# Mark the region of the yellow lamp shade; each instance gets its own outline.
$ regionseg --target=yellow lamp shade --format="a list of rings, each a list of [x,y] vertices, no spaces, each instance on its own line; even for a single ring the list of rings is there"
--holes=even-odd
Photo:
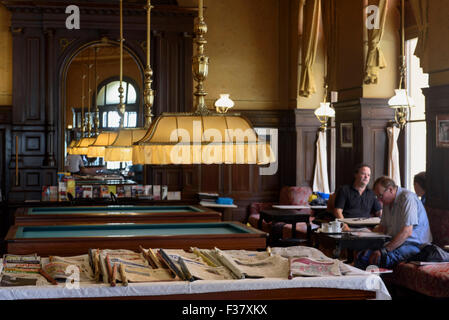
[[[133,164],[217,164],[221,163],[232,164],[266,164],[275,161],[275,156],[269,144],[259,138],[247,119],[237,114],[216,114],[205,116],[190,114],[176,114],[164,113],[154,121],[145,136],[133,145]]]
[[[88,148],[87,156],[90,157],[104,157],[105,153],[105,148],[110,145],[114,142],[118,134],[117,132],[111,132],[103,132],[98,135],[93,144],[91,144]]]
[[[91,145],[95,140],[95,138],[91,137],[93,138],[84,138],[80,139],[78,143],[71,149],[72,151],[72,153],[70,154],[87,155],[89,145]]]
[[[75,140],[72,140],[67,148],[67,152],[68,154],[72,154],[72,148],[80,141]]]
[[[143,138],[147,131],[146,129],[136,128],[130,129],[126,128],[120,130],[117,135],[113,143],[109,146],[105,147],[104,160],[107,161],[119,161],[121,162],[132,161],[133,143],[138,141]]]

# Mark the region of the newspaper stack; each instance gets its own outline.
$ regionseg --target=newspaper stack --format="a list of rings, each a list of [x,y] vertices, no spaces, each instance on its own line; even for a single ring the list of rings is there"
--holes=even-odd
[[[41,266],[41,259],[37,254],[23,255],[5,254],[3,257],[3,261],[0,285],[1,287],[39,285],[46,284],[47,282],[39,273]]]
[[[104,283],[109,283],[113,284],[117,281],[120,281],[123,285],[127,285],[130,282],[143,282],[166,281],[170,281],[174,280],[172,276],[167,269],[161,268],[154,269],[150,265],[142,253],[137,253],[133,251],[120,249],[114,250],[107,249],[101,250],[89,250],[90,261],[94,271],[94,278],[98,281],[101,276]]]

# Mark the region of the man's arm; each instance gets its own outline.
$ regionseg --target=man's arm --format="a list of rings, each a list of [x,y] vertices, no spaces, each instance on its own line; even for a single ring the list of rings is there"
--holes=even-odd
[[[412,234],[413,230],[413,226],[411,224],[410,226],[406,226],[396,235],[393,238],[385,247],[388,250],[386,251],[390,251],[394,250],[402,245]]]
[[[382,209],[374,213],[374,216],[377,217],[381,217],[382,215]]]
[[[343,213],[343,209],[339,208],[334,208],[334,209],[333,213],[336,219],[343,219],[344,217],[342,213]]]

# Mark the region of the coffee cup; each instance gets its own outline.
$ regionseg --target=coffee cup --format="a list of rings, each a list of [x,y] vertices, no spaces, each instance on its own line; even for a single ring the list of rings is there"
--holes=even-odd
[[[339,233],[342,232],[343,224],[344,223],[338,220],[336,220],[329,223],[330,226],[329,226],[332,231],[331,232]]]

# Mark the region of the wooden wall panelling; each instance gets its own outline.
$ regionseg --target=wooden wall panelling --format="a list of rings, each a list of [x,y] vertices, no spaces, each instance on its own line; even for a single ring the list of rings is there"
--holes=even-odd
[[[376,177],[387,174],[388,169],[387,165],[388,155],[388,139],[386,128],[390,120],[394,119],[394,111],[388,107],[387,99],[373,99],[363,98],[355,100],[340,102],[334,104],[336,111],[336,188],[344,184],[348,184],[352,183],[353,175],[353,168],[360,163],[366,163],[373,167],[371,182],[371,186]],[[341,133],[340,129],[342,123],[352,123],[353,127],[353,147],[342,147],[341,142]],[[405,163],[400,163],[402,168]]]
[[[20,185],[16,186],[12,182],[11,199],[40,199],[40,184],[56,185],[56,172],[64,166],[63,144],[65,116],[64,69],[72,57],[82,46],[105,37],[109,39],[117,39],[119,28],[118,20],[119,10],[118,5],[106,2],[102,3],[80,3],[82,29],[76,30],[67,30],[64,23],[67,17],[65,10],[67,5],[65,1],[39,2],[4,1],[5,6],[12,12],[11,27],[13,38],[13,104],[11,138],[6,142],[13,147],[15,136],[19,136],[21,152],[19,153]],[[192,103],[192,72],[191,68],[193,21],[196,14],[194,10],[171,7],[160,7],[156,6],[152,11],[153,49],[152,55],[154,75],[153,84],[156,91],[155,114],[170,111],[190,111]],[[146,63],[145,46],[141,45],[146,35],[146,13],[142,3],[126,3],[124,13],[124,28],[125,46],[131,50],[141,69]],[[178,169],[178,174],[171,171],[164,173],[159,170],[153,174],[150,169],[146,177],[155,177],[156,182],[166,179],[173,185],[175,180],[182,181],[182,170]],[[11,147],[9,166],[10,182],[15,176],[15,156]],[[39,172],[39,177],[33,173]]]
[[[304,186],[312,186],[313,182],[314,170],[316,159],[316,152],[317,132],[320,126],[320,123],[314,114],[314,110],[308,109],[297,109],[295,117],[296,135],[296,148],[295,152],[296,164],[296,181],[292,185],[290,181],[289,185]]]
[[[442,86],[436,86],[423,89],[426,101],[427,144],[426,179],[427,189],[426,193],[427,197],[426,204],[430,207],[440,209],[449,210],[449,170],[448,166],[449,162],[449,148],[441,147],[436,146],[437,125],[436,120],[437,115],[449,115],[449,84]]]

